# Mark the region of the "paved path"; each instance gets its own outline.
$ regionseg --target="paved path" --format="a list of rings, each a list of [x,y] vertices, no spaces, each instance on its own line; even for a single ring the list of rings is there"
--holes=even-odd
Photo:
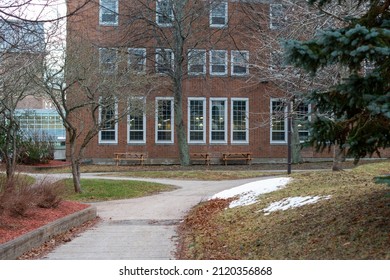
[[[100,177],[99,178],[128,180],[133,179],[174,185],[179,188],[170,192],[164,192],[156,195],[138,198],[123,200],[93,203],[97,208],[98,216],[103,219],[97,226],[84,232],[80,236],[65,244],[58,247],[46,256],[45,259],[76,260],[119,260],[123,259],[130,260],[161,260],[174,259],[175,242],[177,241],[176,230],[177,226],[183,218],[188,210],[203,200],[220,191],[247,183],[264,179],[255,178],[242,180],[222,181],[191,181],[160,179]],[[83,174],[81,178],[96,178],[95,174]],[[50,175],[51,178],[61,178],[65,175]]]

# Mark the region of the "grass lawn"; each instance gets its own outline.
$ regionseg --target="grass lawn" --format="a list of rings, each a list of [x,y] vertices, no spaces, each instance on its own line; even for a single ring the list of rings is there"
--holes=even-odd
[[[63,194],[63,198],[66,200],[70,200],[84,202],[88,202],[112,200],[133,198],[155,194],[160,192],[173,190],[175,187],[163,184],[144,182],[138,181],[116,180],[90,179],[81,179],[82,193],[75,193],[73,187],[73,183],[71,179],[63,180],[65,186]]]
[[[293,181],[285,188],[275,192],[263,195],[259,199],[257,203],[249,206],[226,209],[230,202],[223,200],[217,200],[203,203],[191,211],[180,228],[181,236],[180,246],[177,255],[178,259],[390,259],[390,187],[386,184],[376,184],[374,177],[390,173],[390,162],[385,162],[365,165],[343,172],[319,172],[297,173],[293,175]],[[273,212],[265,216],[263,210],[272,203],[288,197],[307,196],[330,196],[330,199],[288,210]]]

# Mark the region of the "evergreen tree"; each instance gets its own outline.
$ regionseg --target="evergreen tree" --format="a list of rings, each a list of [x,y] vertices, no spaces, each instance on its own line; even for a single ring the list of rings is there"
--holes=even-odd
[[[390,7],[390,0],[376,0],[364,1],[355,1],[362,11],[354,17],[346,18],[347,24],[344,28],[321,30],[311,39],[306,41],[289,40],[284,43],[287,61],[295,66],[300,67],[314,75],[321,69],[337,66],[343,71],[342,78],[338,84],[330,86],[325,90],[317,90],[310,93],[310,101],[316,109],[311,131],[311,144],[319,150],[336,145],[347,150],[347,155],[354,157],[356,161],[363,157],[378,153],[381,148],[387,148],[390,144]],[[349,0],[310,0],[309,4],[314,4],[321,9],[335,2],[341,3]]]

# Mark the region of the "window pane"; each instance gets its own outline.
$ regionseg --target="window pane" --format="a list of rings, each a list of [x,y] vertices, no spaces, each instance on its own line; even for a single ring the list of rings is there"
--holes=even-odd
[[[117,24],[118,22],[118,0],[100,0],[100,5],[101,3],[100,10],[100,23],[105,25],[112,24]]]
[[[189,73],[194,74],[205,74],[206,53],[206,51],[202,50],[191,50],[188,55]]]
[[[204,128],[205,130],[204,124],[205,118],[204,113],[204,100],[190,100],[189,107],[189,128],[190,132],[189,137],[190,135],[190,141],[204,141]]]
[[[225,109],[225,101],[223,100],[213,100],[211,104],[211,140],[214,141],[225,141]]]
[[[173,20],[173,12],[171,0],[157,0],[156,8],[157,14],[157,23],[160,25],[171,25]]]
[[[171,100],[158,100],[157,104],[158,108],[157,113],[157,140],[160,141],[173,141],[172,135],[173,133],[173,115],[172,117],[173,101]]]
[[[210,17],[211,25],[222,26],[226,25],[227,21],[227,2],[223,2],[219,3],[214,3],[212,7],[211,6]]]
[[[128,52],[129,56],[128,63],[130,70],[137,72],[143,72],[145,71],[146,57],[146,50],[144,49],[129,49]]]

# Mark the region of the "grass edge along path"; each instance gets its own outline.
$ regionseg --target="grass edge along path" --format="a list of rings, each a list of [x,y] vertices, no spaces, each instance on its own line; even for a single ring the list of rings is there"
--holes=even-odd
[[[181,239],[179,243],[177,254],[177,259],[306,259],[390,259],[390,189],[388,185],[375,183],[375,177],[390,173],[390,161],[380,163],[363,165],[355,169],[342,172],[311,172],[293,175],[293,181],[285,188],[275,192],[263,195],[259,199],[255,204],[247,206],[228,209],[229,201],[217,200],[202,203],[191,211],[179,228]],[[277,211],[265,216],[263,210],[272,203],[288,197],[307,196],[331,196],[331,198],[309,205],[283,211]]]
[[[91,202],[112,200],[127,199],[151,195],[167,191],[172,191],[178,187],[157,183],[128,180],[118,180],[96,179],[81,179],[82,193],[75,193],[73,187],[73,183],[71,179],[65,179],[60,181],[64,183],[65,189],[64,187],[63,198],[67,200],[77,201],[86,203]]]

